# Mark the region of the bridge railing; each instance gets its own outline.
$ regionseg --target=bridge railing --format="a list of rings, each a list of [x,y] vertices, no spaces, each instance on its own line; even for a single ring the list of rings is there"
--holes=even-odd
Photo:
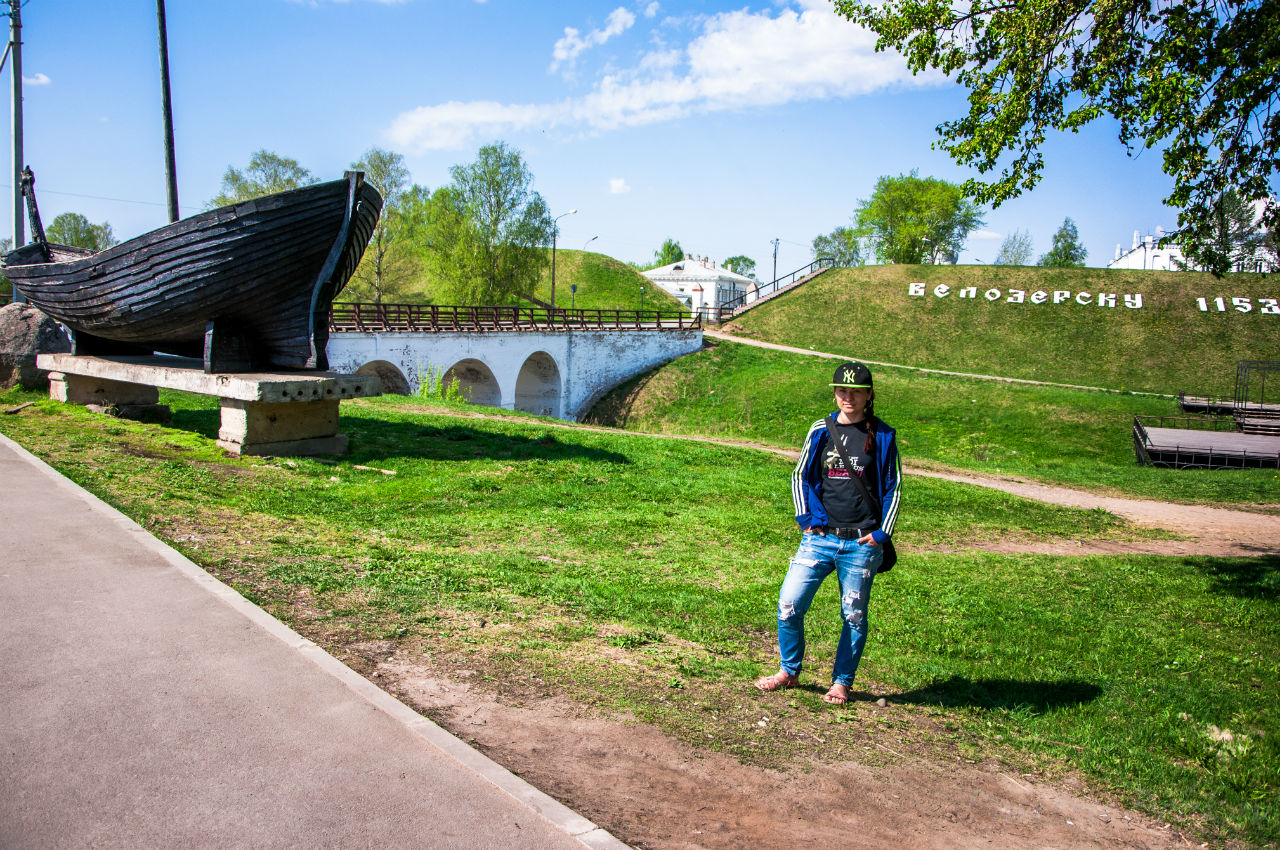
[[[745,292],[725,302],[716,308],[704,308],[707,320],[714,323],[720,323],[729,318],[737,311],[751,303],[768,297],[824,270],[835,266],[835,260],[831,258],[820,258],[798,269],[771,282],[758,285],[754,292]]]
[[[571,330],[699,330],[702,326],[701,316],[675,311],[576,309],[512,306],[377,304],[372,303],[338,302],[330,306],[329,332],[423,332],[466,331],[473,332]]]

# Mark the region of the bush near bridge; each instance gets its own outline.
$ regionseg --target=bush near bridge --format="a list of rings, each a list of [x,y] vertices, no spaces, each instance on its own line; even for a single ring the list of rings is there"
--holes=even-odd
[[[1280,299],[1280,275],[1234,274],[1219,279],[1204,273],[986,266],[932,266],[894,265],[834,270],[735,319],[732,326],[745,335],[778,343],[905,365],[1136,391],[1232,395],[1237,361],[1280,359],[1280,313],[1263,313],[1264,299]],[[1008,303],[1009,292],[1069,291],[1073,300],[1058,304]],[[1116,307],[1077,304],[1073,298],[1079,293],[1116,295]],[[1142,294],[1141,309],[1125,307],[1123,294]],[[1249,298],[1250,312],[1234,310],[1231,298]],[[911,296],[908,285],[923,282],[925,295]],[[976,287],[977,298],[959,298],[964,287]],[[933,295],[940,283],[950,288],[946,298]],[[1201,312],[1196,299],[1205,297],[1209,312]],[[1220,313],[1214,298],[1225,298],[1226,311]],[[999,290],[999,300],[988,300],[983,293]]]

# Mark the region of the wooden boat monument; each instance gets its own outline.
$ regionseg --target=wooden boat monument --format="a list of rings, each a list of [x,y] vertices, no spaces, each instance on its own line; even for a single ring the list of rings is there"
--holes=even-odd
[[[38,366],[51,370],[51,397],[116,410],[157,404],[159,387],[216,395],[223,400],[219,445],[237,454],[325,454],[345,452],[347,438],[337,433],[338,404],[344,398],[381,394],[377,378],[329,373],[326,353],[331,303],[355,271],[381,211],[382,198],[358,171],[342,179],[275,194],[191,216],[95,254],[45,241],[33,190],[26,188],[33,242],[4,256],[5,273],[32,304],[61,322],[72,332],[72,354],[40,356]]]

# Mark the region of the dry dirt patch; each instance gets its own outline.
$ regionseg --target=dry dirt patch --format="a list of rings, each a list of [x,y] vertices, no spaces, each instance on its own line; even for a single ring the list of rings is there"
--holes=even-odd
[[[907,847],[926,848],[1013,847],[1099,848],[1166,848],[1196,846],[1170,827],[1133,812],[1085,799],[1083,786],[1073,781],[1047,783],[1031,775],[1011,773],[997,765],[933,761],[884,748],[865,761],[815,762],[785,772],[750,766],[721,753],[698,751],[648,725],[605,716],[562,698],[527,698],[515,707],[489,690],[472,671],[462,670],[448,676],[395,654],[379,663],[374,681],[527,780],[638,848],[795,848],[799,846],[866,848]],[[875,711],[874,703],[864,703],[856,710]]]

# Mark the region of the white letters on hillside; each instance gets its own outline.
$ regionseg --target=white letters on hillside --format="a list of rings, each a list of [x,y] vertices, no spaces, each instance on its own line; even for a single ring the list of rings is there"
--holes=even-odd
[[[1074,293],[1064,290],[1055,290],[1052,294],[1039,290],[1028,295],[1025,290],[1011,289],[1005,292],[997,288],[991,288],[982,293],[982,297],[991,302],[1003,300],[1007,303],[1016,304],[1031,303],[1039,305],[1051,301],[1055,305],[1073,302],[1080,305],[1113,308],[1117,305],[1117,293],[1095,293],[1084,292]],[[1131,309],[1141,309],[1143,305],[1143,294],[1123,294],[1123,304]],[[925,297],[928,292],[925,282],[908,283],[908,295],[914,297]],[[955,292],[959,299],[977,299],[979,295],[977,286],[967,286]],[[940,299],[950,297],[954,292],[948,284],[938,284],[932,290],[933,296]],[[1280,312],[1275,299],[1259,299],[1271,304],[1272,310],[1263,309],[1263,312]],[[1206,310],[1205,299],[1199,299],[1201,310]],[[1233,299],[1234,302],[1248,301],[1248,299]],[[1236,307],[1246,312],[1250,308]],[[1222,304],[1224,299],[1216,299]]]
[[[1219,296],[1211,299],[1203,297],[1195,299],[1200,312],[1226,312],[1230,309],[1247,314],[1254,309],[1254,303],[1252,299],[1245,297],[1231,297],[1229,303],[1226,297]],[[1280,299],[1272,298],[1257,298],[1257,306],[1261,314],[1280,314]]]
[[[1056,290],[1051,293],[1040,290],[1031,293],[1018,289],[1003,290],[992,288],[981,293],[981,297],[990,302],[1003,301],[1010,304],[1072,304],[1115,309],[1120,302],[1127,309],[1143,309],[1145,297],[1140,293],[1127,294],[1079,292]],[[1261,314],[1280,315],[1280,298],[1259,298],[1218,296],[1213,298],[1201,297],[1194,299],[1199,311],[1224,313],[1233,311],[1248,314],[1256,309]],[[967,286],[955,291],[948,284],[938,284],[931,291],[935,298],[943,299],[954,295],[961,299],[979,299],[979,292],[976,286]],[[908,283],[908,295],[914,297],[925,297],[928,293],[925,282]]]

